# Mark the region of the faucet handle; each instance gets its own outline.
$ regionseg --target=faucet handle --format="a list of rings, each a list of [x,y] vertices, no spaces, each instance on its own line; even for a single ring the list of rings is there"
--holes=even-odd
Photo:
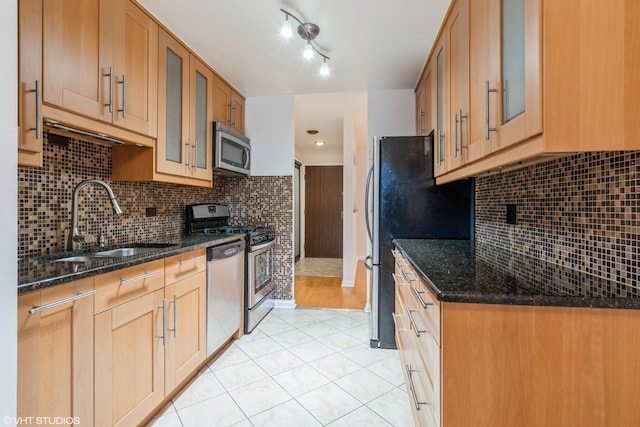
[[[91,234],[78,234],[73,237],[73,241],[79,243],[95,243],[97,240],[96,236]]]
[[[105,237],[103,233],[99,234],[98,243],[100,247],[104,247],[105,245]]]

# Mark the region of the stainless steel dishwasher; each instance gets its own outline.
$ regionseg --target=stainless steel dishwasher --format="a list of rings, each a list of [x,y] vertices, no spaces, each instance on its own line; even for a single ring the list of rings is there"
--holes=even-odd
[[[234,242],[207,248],[207,356],[219,349],[240,327],[243,313],[242,296],[244,287],[245,269],[245,243],[244,238]]]

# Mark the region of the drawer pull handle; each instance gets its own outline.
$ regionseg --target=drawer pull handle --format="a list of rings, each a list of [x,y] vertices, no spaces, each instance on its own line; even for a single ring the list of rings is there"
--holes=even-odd
[[[157,271],[152,271],[154,272],[150,272],[128,279],[122,279],[121,278],[120,285],[125,285],[136,281],[143,280],[149,277],[159,274],[159,272]]]
[[[163,348],[165,345],[166,347],[166,340],[167,336],[166,331],[166,299],[162,299],[162,305],[158,306],[158,308],[162,310],[162,334],[161,336],[157,336],[157,338],[162,339]]]
[[[417,370],[411,368],[410,365],[405,365],[406,370],[409,383],[409,387],[414,401],[416,410],[420,410],[420,405],[428,405],[428,403],[423,401],[420,401],[417,396],[413,382],[412,375],[413,372],[417,372]]]
[[[194,263],[198,260],[204,258],[204,256],[199,256],[186,260],[181,260],[180,263],[181,266],[184,265],[192,263]]]
[[[400,270],[402,271],[402,274],[407,282],[410,283],[416,280],[414,277],[414,279],[410,279],[409,276],[409,274],[415,274],[412,272],[405,272],[404,270]]]
[[[29,310],[29,314],[32,314],[54,307],[70,302],[84,298],[95,294],[96,290],[86,292],[77,294],[73,296],[69,297],[47,304],[40,306],[34,306]]]
[[[173,299],[173,301],[169,300],[169,304],[173,303],[174,307],[173,316],[173,329],[170,328],[169,331],[173,332],[174,338],[178,337],[177,336],[177,298],[176,294],[174,294]]]
[[[395,258],[395,264],[399,267],[403,267],[408,265],[406,261],[404,259],[400,258]]]
[[[402,316],[395,314],[393,311],[392,313],[392,318],[396,331],[401,332],[401,331],[405,331],[407,330],[403,328],[399,328],[397,323],[396,320],[397,317],[401,317]]]
[[[416,336],[419,337],[421,333],[425,333],[428,331],[424,330],[419,330],[413,318],[411,313],[418,311],[414,309],[407,308],[406,311],[412,327]]]
[[[400,275],[394,274],[392,272],[392,276],[396,287],[404,286],[405,285],[401,280],[399,276]]]
[[[426,302],[422,297],[421,294],[423,294],[427,292],[425,291],[420,291],[415,287],[413,287],[413,290],[420,303],[424,309],[427,309],[428,307],[433,305],[434,304],[430,302]]]

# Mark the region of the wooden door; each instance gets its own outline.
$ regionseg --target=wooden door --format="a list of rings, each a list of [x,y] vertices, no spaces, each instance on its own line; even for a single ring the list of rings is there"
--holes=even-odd
[[[167,391],[171,391],[196,369],[206,356],[206,272],[202,272],[165,287],[165,298],[168,304],[167,317],[167,342],[165,364],[165,384]]]
[[[343,166],[307,166],[305,174],[305,257],[342,258],[343,254],[343,220],[342,216],[343,202]]]
[[[109,71],[112,66],[114,25],[113,20],[113,4],[111,0],[75,0],[53,1],[43,1],[43,102],[86,116],[104,121],[111,122],[111,113],[108,108],[110,81]]]
[[[465,163],[467,145],[469,113],[468,102],[469,79],[468,56],[468,17],[467,0],[458,0],[453,7],[446,26],[448,61],[448,70],[449,80],[447,86],[449,100],[448,104],[449,134],[449,170],[455,169]]]
[[[94,356],[93,349],[94,336],[93,321],[93,279],[90,278],[24,295],[18,298],[18,400],[17,417],[47,416],[52,417],[77,417],[80,425],[93,425],[93,396],[94,388],[93,365]],[[86,295],[74,301],[53,306],[31,314],[30,309],[59,301],[80,294]]]
[[[220,77],[214,74],[213,101],[214,105],[213,109],[214,115],[214,121],[230,126],[231,124],[231,89]]]
[[[113,122],[122,127],[154,137],[157,135],[157,100],[158,90],[157,86],[158,26],[155,22],[130,0],[118,0],[115,4],[115,30],[113,100]]]
[[[18,120],[19,130],[18,147],[19,151],[18,164],[28,166],[42,166],[42,117],[37,114],[41,106],[42,76],[42,0],[21,0],[18,5],[19,9],[19,33],[18,37],[19,59],[19,77]]]
[[[164,288],[117,306],[95,316],[95,395],[99,398],[95,400],[95,426],[136,425],[164,399],[164,359],[166,339],[161,338],[167,333],[163,329],[163,318],[166,323],[166,310],[163,310]]]
[[[493,41],[499,39],[500,24],[499,26],[500,8],[499,0],[471,0],[469,4],[469,117],[469,133],[467,155],[467,161],[473,161],[490,154],[493,145],[497,145],[498,107],[498,95],[496,89],[499,85],[500,77],[499,63],[500,59],[500,52]]]
[[[184,46],[164,30],[159,30],[158,80],[158,116],[157,167],[158,172],[182,176],[187,176],[187,159],[189,144],[189,93],[190,53]]]

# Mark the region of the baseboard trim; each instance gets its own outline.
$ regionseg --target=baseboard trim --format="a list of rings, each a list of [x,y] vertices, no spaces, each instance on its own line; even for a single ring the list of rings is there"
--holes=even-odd
[[[353,280],[343,280],[342,283],[342,287],[355,287],[355,284]]]
[[[296,305],[295,300],[282,300],[276,299],[274,302],[274,308],[283,309],[295,309]]]

